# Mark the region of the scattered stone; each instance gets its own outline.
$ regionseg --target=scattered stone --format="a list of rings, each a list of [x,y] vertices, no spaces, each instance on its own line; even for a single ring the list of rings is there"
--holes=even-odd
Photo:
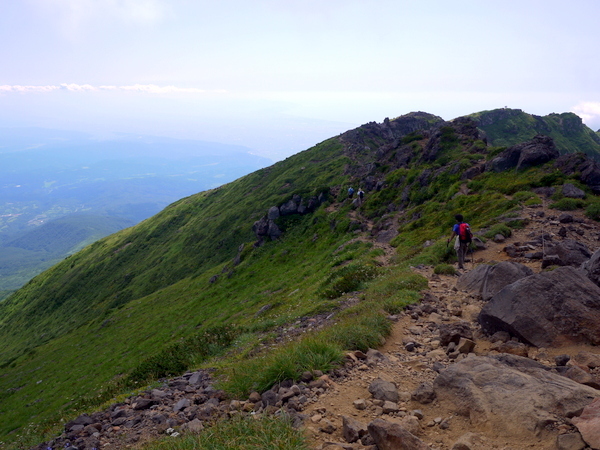
[[[392,423],[381,419],[376,419],[368,425],[368,429],[369,433],[374,440],[379,450],[429,450],[429,446],[424,442],[414,435],[406,430],[400,425],[396,423]]]
[[[378,378],[371,383],[368,389],[369,391],[375,399],[386,401],[389,401],[397,403],[399,399],[399,395],[396,386],[392,383]]]
[[[333,434],[337,429],[337,427],[332,422],[327,419],[322,419],[320,423],[320,425],[319,430],[327,434]]]
[[[367,434],[367,426],[355,419],[347,416],[342,416],[343,423],[343,427],[342,434],[345,440],[349,443],[357,442],[359,440],[365,435]]]
[[[476,450],[482,442],[480,437],[477,433],[468,432],[458,438],[451,448],[451,450]]]
[[[557,443],[556,441],[557,450],[584,450],[587,446],[580,433],[576,432],[577,433],[561,434],[557,435]]]
[[[456,350],[460,353],[464,353],[464,354],[472,352],[474,349],[476,344],[473,340],[462,338],[461,337],[457,345]]]
[[[398,404],[394,402],[389,401],[385,401],[382,407],[383,409],[383,413],[386,414],[394,414],[398,412],[399,410]]]
[[[440,341],[440,345],[447,346],[451,342],[458,343],[461,338],[473,339],[473,332],[471,326],[467,321],[463,321],[447,324],[443,324],[439,326]]]
[[[436,395],[432,385],[429,383],[423,383],[411,394],[411,399],[418,402],[422,404],[427,404],[432,402],[436,397]]]

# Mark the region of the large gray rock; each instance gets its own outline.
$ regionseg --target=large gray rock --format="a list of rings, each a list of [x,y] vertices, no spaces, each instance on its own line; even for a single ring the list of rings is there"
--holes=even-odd
[[[279,218],[280,214],[279,208],[275,206],[272,207],[268,209],[267,215],[268,219],[273,220],[277,220],[275,219]]]
[[[484,331],[490,335],[500,331],[505,331],[531,345],[542,347],[557,347],[573,343],[600,344],[600,289],[585,276],[585,272],[571,267],[560,267],[553,271],[534,275],[521,279],[509,285],[493,296],[487,304],[483,307],[478,319]]]
[[[582,264],[582,268],[586,273],[589,279],[597,285],[600,286],[600,249],[591,256],[591,258]]]
[[[549,424],[560,422],[565,417],[571,417],[599,396],[600,392],[552,372],[547,367],[530,359],[506,354],[491,357],[471,356],[451,365],[436,378],[433,385],[439,402],[453,409],[455,413],[469,418],[472,424],[488,431],[494,430],[507,436],[524,433],[531,434],[532,438]]]
[[[551,137],[538,135],[529,141],[510,147],[486,164],[486,170],[489,171],[499,172],[513,168],[522,169],[542,164],[559,157],[559,153]]]
[[[393,383],[379,378],[374,380],[371,384],[368,389],[375,399],[386,401],[394,402],[398,402],[399,398],[399,394],[396,385]]]
[[[580,181],[588,186],[596,193],[600,193],[600,164],[582,153],[573,153],[564,155],[558,158],[555,163],[555,166],[565,174],[570,175],[577,174]]]
[[[294,199],[290,199],[289,201],[280,206],[279,211],[282,216],[289,215],[297,213],[298,208],[298,204]]]
[[[533,270],[522,264],[509,261],[505,261],[492,265],[482,264],[460,276],[456,283],[457,288],[472,293],[477,293],[486,301],[506,286],[520,279],[534,274]]]
[[[352,443],[357,441],[361,438],[368,433],[366,425],[359,421],[351,417],[347,416],[342,416],[343,423],[343,427],[342,434],[346,442]]]
[[[587,260],[591,258],[592,254],[584,244],[571,239],[565,239],[565,240],[556,244],[548,246],[545,251],[546,257],[557,256],[559,261],[557,265],[578,267]]]
[[[379,450],[428,450],[429,446],[397,423],[393,423],[380,419],[376,419],[368,425],[368,429],[369,433],[374,440]]]
[[[565,183],[562,188],[562,192],[565,197],[571,198],[584,199],[586,195],[585,192],[577,187],[570,183]]]

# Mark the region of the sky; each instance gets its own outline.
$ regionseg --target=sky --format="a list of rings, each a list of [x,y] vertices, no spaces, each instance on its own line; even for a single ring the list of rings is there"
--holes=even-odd
[[[279,160],[364,123],[397,117],[412,111],[425,111],[449,120],[471,113],[508,106],[539,115],[572,111],[578,114],[591,129],[600,130],[600,60],[596,53],[600,35],[600,0],[506,0],[499,2],[468,0],[210,0],[22,0],[0,2],[0,127],[37,127],[84,131],[100,137],[121,133],[156,135],[243,145],[260,155]]]

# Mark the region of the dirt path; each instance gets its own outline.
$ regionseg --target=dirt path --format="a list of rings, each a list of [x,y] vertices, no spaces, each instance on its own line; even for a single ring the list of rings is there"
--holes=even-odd
[[[433,449],[450,449],[459,438],[469,432],[477,433],[473,450],[495,449],[502,450],[555,449],[556,433],[532,442],[531,435],[523,436],[500,437],[497,432],[486,427],[474,427],[467,418],[459,416],[435,401],[425,405],[410,400],[410,395],[422,382],[432,382],[437,375],[435,365],[447,366],[452,363],[436,340],[435,327],[428,325],[450,320],[468,320],[474,330],[478,330],[477,315],[484,303],[478,298],[456,289],[456,276],[435,275],[432,267],[413,268],[430,281],[422,296],[433,301],[439,312],[416,317],[405,312],[398,316],[391,334],[380,349],[384,359],[374,363],[360,358],[348,364],[344,376],[336,381],[331,388],[304,412],[310,416],[306,430],[313,449],[338,448],[366,449],[371,447],[357,443],[336,448],[331,443],[345,443],[342,433],[342,417],[347,416],[366,424],[377,418],[398,422],[404,416],[418,410],[419,424],[418,436]],[[555,220],[562,212],[548,209],[546,204],[537,207],[524,208],[522,216],[530,220],[525,228],[516,230],[503,242],[488,241],[487,248],[474,254],[474,263],[467,264],[467,271],[478,264],[512,259],[502,250],[507,245],[524,243],[545,232],[560,240],[558,233],[565,225]],[[377,378],[395,382],[405,401],[399,403],[400,411],[386,414],[372,402],[368,387]],[[586,219],[581,211],[571,213],[576,219],[575,225],[567,229],[567,237],[583,242],[593,253],[600,245],[600,228],[596,223]],[[529,349],[529,357],[550,364],[556,355],[568,353],[572,355],[581,351],[598,351],[587,346],[578,346],[570,348],[550,349]],[[475,353],[479,355],[489,355],[491,343],[477,331]],[[386,243],[370,241],[386,253],[381,264],[389,264],[396,251]],[[537,272],[541,271],[541,261],[520,258],[516,260],[527,265]],[[418,341],[423,346],[417,351],[408,351],[405,344],[409,341]],[[368,406],[364,409],[357,409],[353,403],[358,400],[364,400]],[[360,218],[354,210],[352,218]],[[566,428],[560,432],[572,431]]]

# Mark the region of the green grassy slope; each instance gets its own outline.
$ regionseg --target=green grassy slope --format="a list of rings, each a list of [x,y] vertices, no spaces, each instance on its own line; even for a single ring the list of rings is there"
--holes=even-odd
[[[490,155],[472,123],[443,124],[440,118],[422,113],[402,117],[384,124],[370,123],[222,187],[179,200],[149,220],[102,239],[36,277],[0,305],[0,440],[25,442],[29,423],[50,425],[161,376],[167,376],[202,363],[202,339],[225,336],[224,327],[230,327],[236,340],[226,359],[218,362],[224,373],[230,373],[229,391],[239,393],[266,385],[280,375],[262,375],[266,362],[235,371],[236,365],[254,364],[251,358],[277,334],[278,326],[291,326],[304,318],[327,312],[336,314],[336,324],[324,340],[346,348],[364,348],[377,340],[386,324],[380,308],[391,312],[416,299],[423,284],[406,269],[407,262],[436,264],[452,259],[443,239],[453,222],[453,214],[466,211],[474,229],[490,227],[500,215],[516,213],[522,201],[533,199],[522,194],[535,186],[559,184],[565,180],[549,167],[535,168],[522,173],[483,174],[471,181],[460,180],[464,170],[484,162]],[[272,205],[281,205],[295,194],[306,197],[328,190],[330,199],[312,214],[281,217],[277,224],[285,231],[281,239],[256,247],[251,227]],[[398,250],[396,266],[380,268],[376,260],[379,253],[368,243],[357,240],[367,224],[384,231],[392,217],[398,216],[400,234],[392,241]],[[370,186],[365,204],[356,212],[345,198],[349,184]],[[349,291],[358,291],[359,304],[340,312]],[[243,243],[239,265],[233,262]],[[437,243],[424,248],[423,243],[432,238]],[[37,427],[32,442],[45,430]],[[466,185],[471,194],[459,194]]]
[[[62,260],[67,255],[75,253],[96,240],[116,232],[134,224],[125,219],[85,214],[74,214],[50,222],[27,232],[24,232],[0,245],[0,291],[8,291],[17,289],[34,276]]]
[[[479,127],[486,132],[490,144],[496,146],[510,146],[532,138],[537,134],[543,134],[552,137],[561,153],[567,153],[582,152],[596,159],[600,159],[600,139],[598,134],[586,126],[578,116],[572,113],[551,114],[542,117],[529,114],[517,109],[498,109],[496,110],[479,112],[468,116],[474,119]]]

